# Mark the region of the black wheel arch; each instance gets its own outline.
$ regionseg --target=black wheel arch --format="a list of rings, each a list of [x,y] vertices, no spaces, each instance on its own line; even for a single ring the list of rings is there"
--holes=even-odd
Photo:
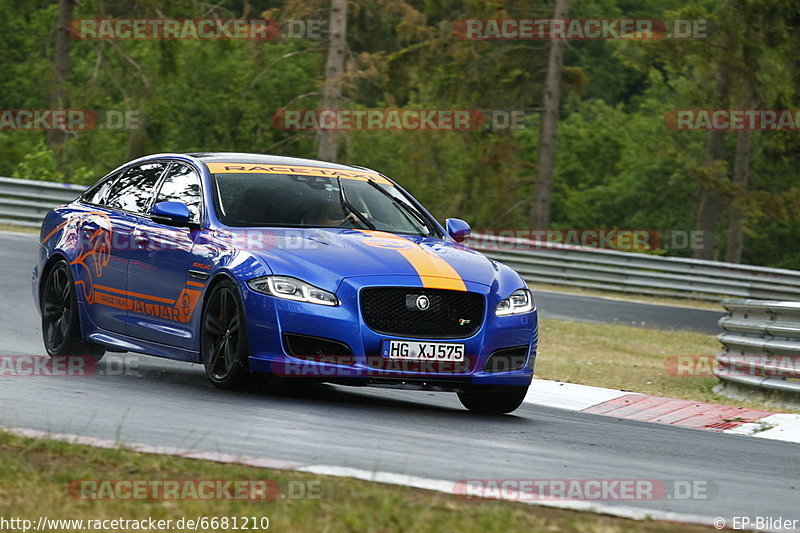
[[[37,304],[41,311],[41,302],[43,295],[44,287],[48,277],[53,268],[58,262],[63,261],[67,263],[67,267],[71,274],[72,274],[69,260],[60,252],[56,252],[49,257],[42,268],[42,270],[39,275],[37,291]]]
[[[246,311],[244,307],[243,297],[239,289],[239,285],[234,277],[228,272],[222,271],[215,274],[211,279],[203,293],[201,311],[198,326],[198,355],[201,363],[203,360],[202,348],[199,340],[202,334],[203,321],[210,296],[218,285],[224,282],[229,282],[236,287],[235,293],[241,307],[240,311],[243,317],[242,326],[245,337],[248,333]],[[245,342],[247,346],[249,352],[249,342]]]

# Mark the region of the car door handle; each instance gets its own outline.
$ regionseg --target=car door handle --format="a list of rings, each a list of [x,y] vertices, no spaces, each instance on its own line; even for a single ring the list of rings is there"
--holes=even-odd
[[[137,232],[135,233],[134,234],[134,240],[138,246],[143,247],[149,242],[149,238],[147,234],[145,233]]]

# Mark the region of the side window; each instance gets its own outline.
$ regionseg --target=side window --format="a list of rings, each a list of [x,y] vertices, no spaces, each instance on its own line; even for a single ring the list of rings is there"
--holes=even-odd
[[[108,193],[106,203],[108,207],[120,209],[136,213],[145,213],[147,209],[156,184],[166,166],[162,161],[144,164],[129,168],[111,187]]]
[[[156,198],[155,203],[166,201],[179,201],[185,203],[192,215],[192,222],[199,223],[201,210],[202,201],[199,174],[192,168],[182,164],[175,164],[171,168],[167,176],[163,182]]]
[[[109,190],[121,173],[115,173],[91,188],[82,196],[82,200],[88,203],[98,205],[104,205]]]

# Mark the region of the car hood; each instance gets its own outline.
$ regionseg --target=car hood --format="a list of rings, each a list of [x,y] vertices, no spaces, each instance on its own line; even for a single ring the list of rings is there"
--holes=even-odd
[[[363,276],[413,276],[418,278],[425,287],[464,290],[464,282],[492,285],[500,269],[506,267],[458,243],[435,238],[400,235],[385,232],[347,229],[270,229],[266,230],[247,230],[232,232],[240,245],[236,247],[241,251],[251,253],[264,261],[273,274],[297,277],[327,290],[335,290],[343,278]],[[254,239],[253,231],[259,236]]]

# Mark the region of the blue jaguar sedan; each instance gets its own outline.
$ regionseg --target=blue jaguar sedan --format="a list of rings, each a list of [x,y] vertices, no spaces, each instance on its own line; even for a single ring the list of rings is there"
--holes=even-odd
[[[462,244],[471,232],[465,221],[451,217],[442,225],[400,185],[378,172],[365,168],[311,160],[241,153],[155,154],[126,163],[103,178],[72,203],[50,211],[42,224],[38,262],[33,271],[33,296],[41,313],[44,344],[50,356],[84,355],[99,359],[106,351],[133,352],[203,364],[210,381],[218,388],[239,388],[260,377],[289,385],[310,381],[456,392],[463,405],[473,412],[497,414],[512,412],[522,403],[533,376],[537,342],[537,310],[524,280],[510,268]]]

